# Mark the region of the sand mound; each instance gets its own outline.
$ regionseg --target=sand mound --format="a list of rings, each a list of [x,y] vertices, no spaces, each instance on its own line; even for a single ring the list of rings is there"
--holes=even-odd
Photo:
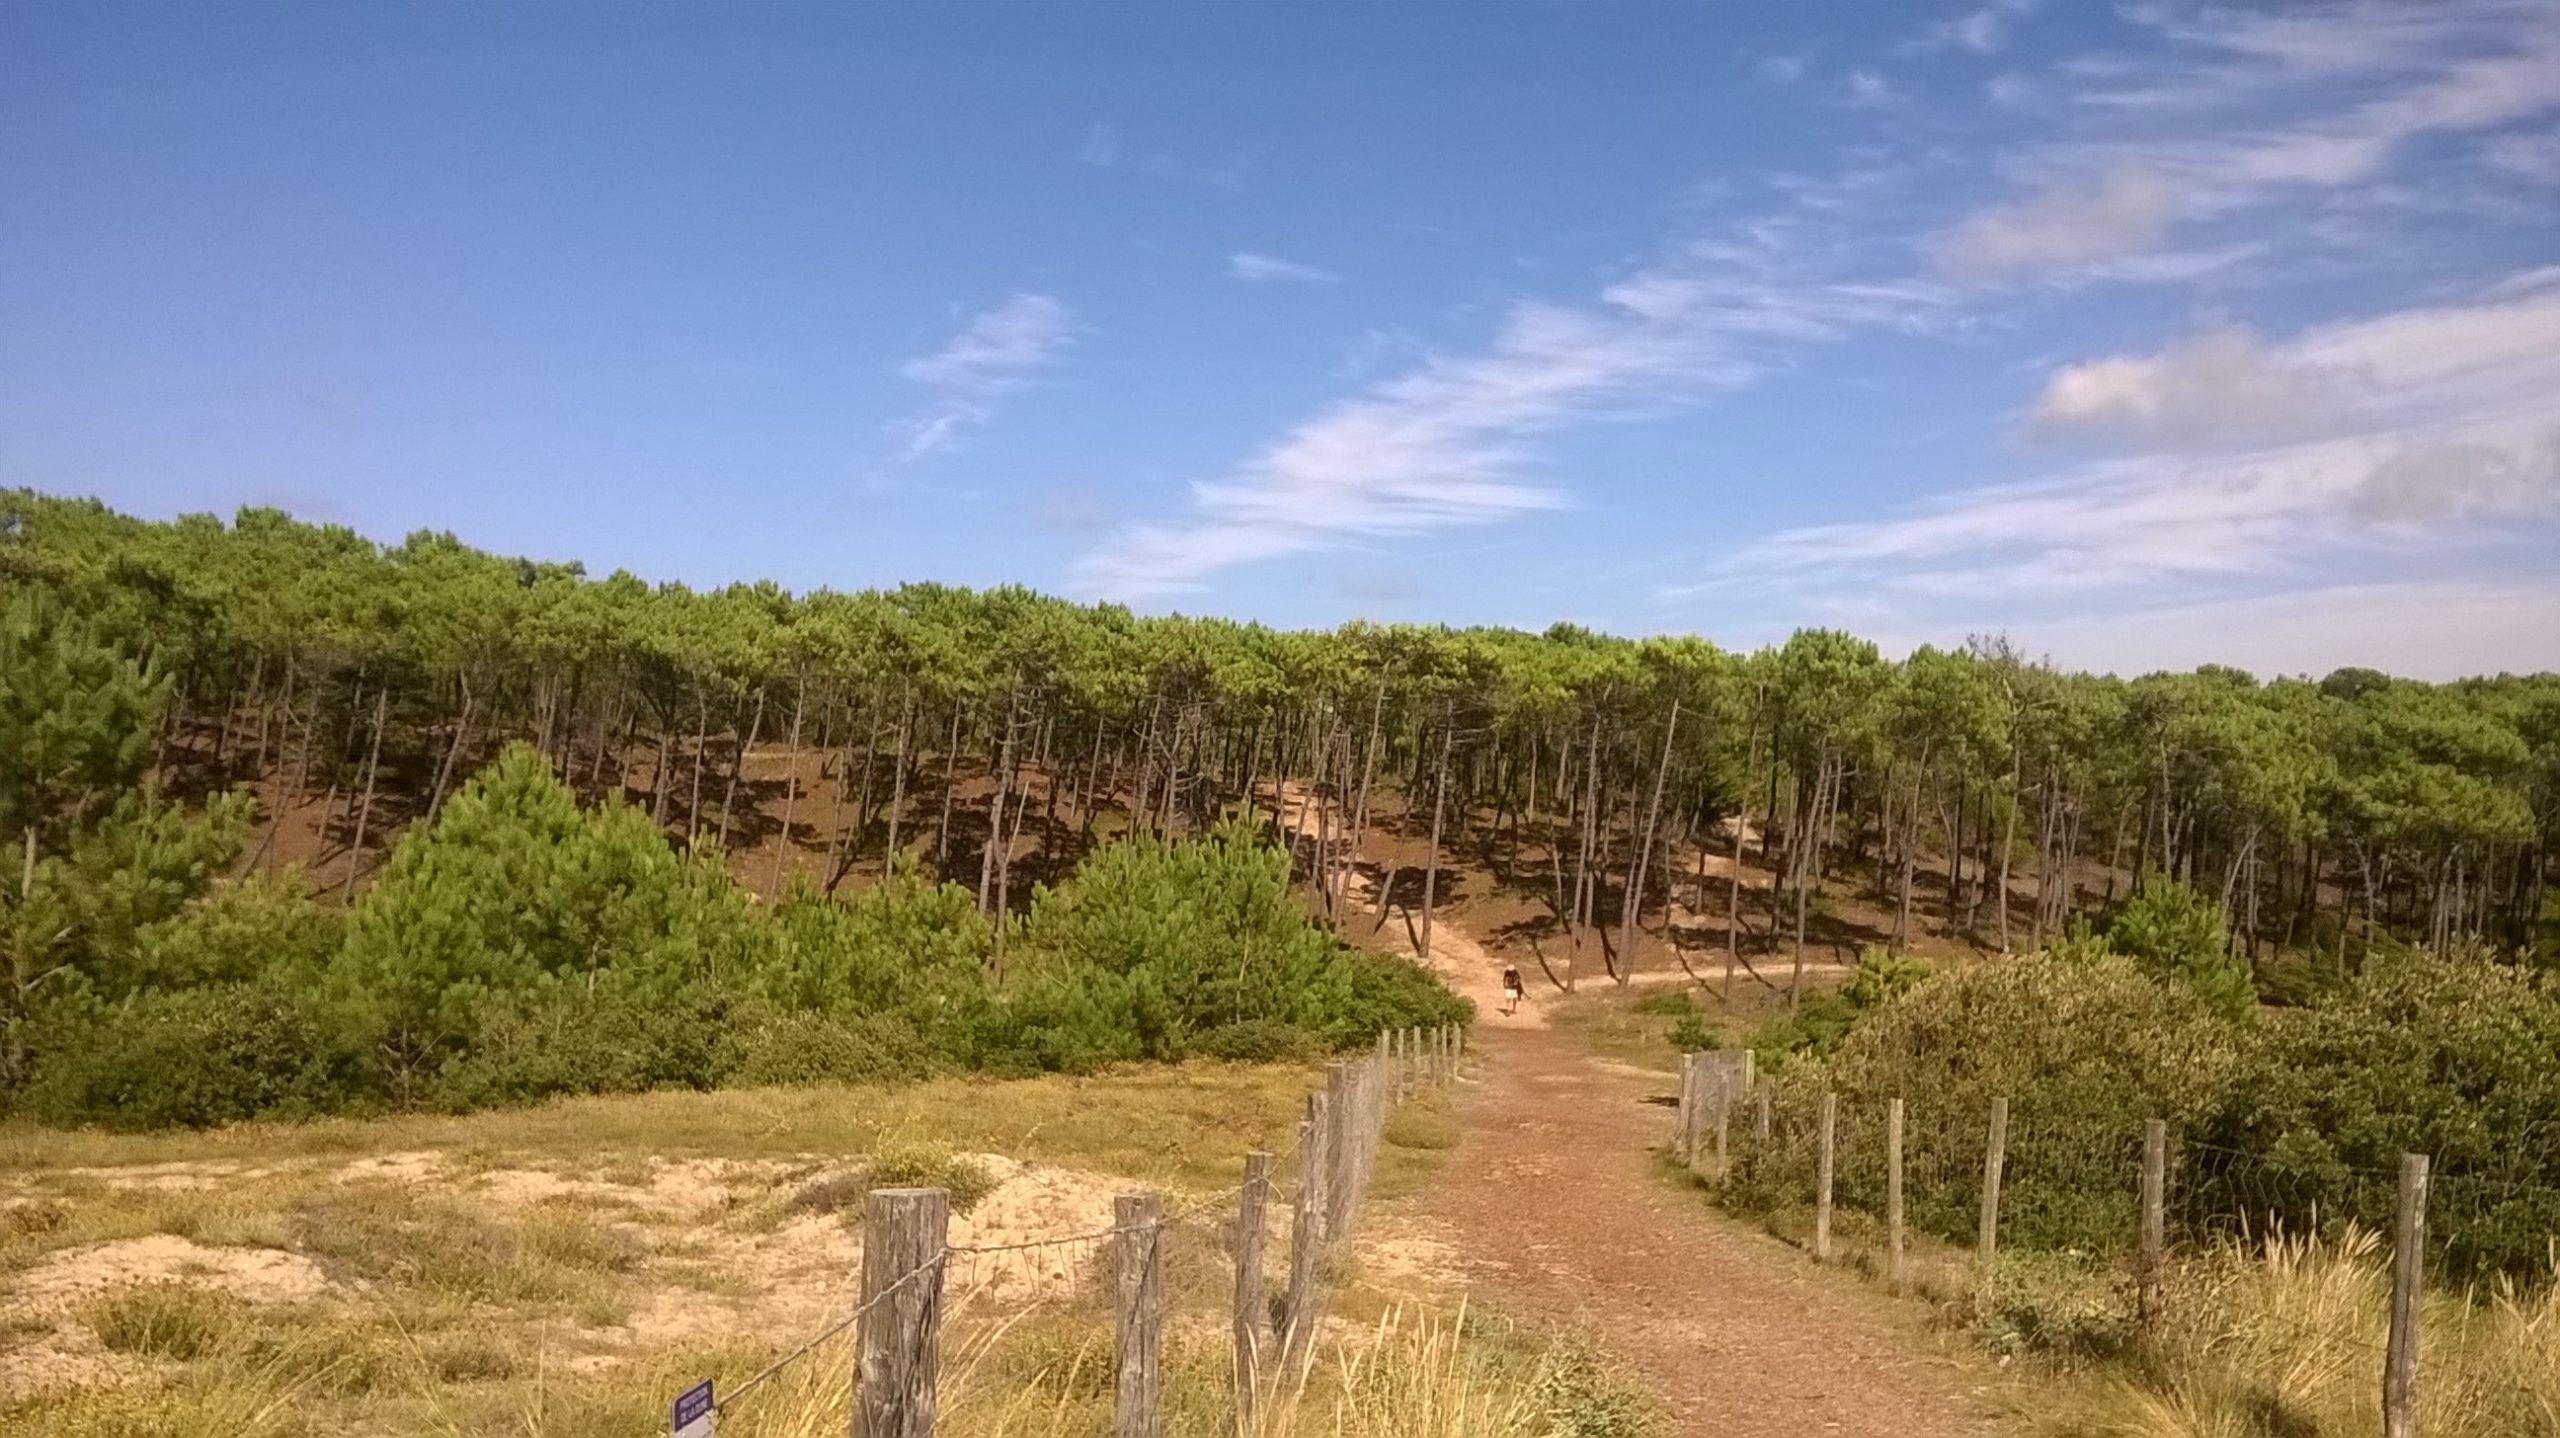
[[[216,1288],[251,1302],[275,1303],[304,1301],[324,1294],[331,1286],[317,1263],[301,1255],[277,1249],[206,1247],[177,1236],[159,1234],[59,1251],[27,1270],[13,1286],[8,1305],[12,1309],[61,1309],[110,1288],[174,1278]]]

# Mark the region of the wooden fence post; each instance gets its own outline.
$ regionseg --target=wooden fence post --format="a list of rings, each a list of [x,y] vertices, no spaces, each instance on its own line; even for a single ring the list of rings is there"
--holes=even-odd
[[[1983,1292],[1987,1296],[1991,1284],[1996,1253],[1997,1222],[2008,1118],[2009,1100],[2004,1096],[1992,1099],[1983,1172],[1978,1228],[1977,1255]]]
[[[1905,1100],[1897,1095],[1888,1102],[1886,1144],[1887,1182],[1886,1205],[1887,1241],[1887,1275],[1889,1285],[1898,1292],[1907,1281],[1907,1257],[1905,1245],[1904,1143],[1905,1139]]]
[[[1164,1305],[1161,1200],[1153,1193],[1118,1194],[1115,1203],[1119,1273],[1115,1333],[1116,1370],[1113,1438],[1161,1438],[1161,1345]]]
[[[1328,1064],[1325,1113],[1327,1126],[1324,1233],[1324,1241],[1328,1251],[1342,1243],[1348,1225],[1353,1171],[1356,1167],[1358,1121],[1353,1066],[1345,1062]]]
[[[1720,1183],[1730,1176],[1730,1140],[1729,1135],[1733,1093],[1733,1069],[1728,1065],[1718,1077],[1718,1091],[1715,1105],[1714,1158],[1714,1173]]]
[[[2397,1220],[2393,1248],[2388,1340],[2383,1385],[2383,1413],[2386,1438],[2415,1438],[2419,1322],[2430,1164],[2429,1156],[2403,1153],[2399,1172]]]
[[[940,1332],[949,1211],[949,1193],[939,1188],[873,1189],[865,1198],[863,1261],[860,1296],[863,1311],[857,1330],[852,1432],[855,1438],[930,1438],[935,1426]]]
[[[1323,1244],[1323,1223],[1327,1206],[1322,1185],[1330,1166],[1323,1150],[1329,1125],[1326,1113],[1327,1097],[1322,1094],[1310,1094],[1300,1128],[1298,1183],[1294,1206],[1291,1253],[1282,1348],[1282,1366],[1301,1371],[1312,1346],[1319,1259]]]
[[[1235,1433],[1246,1436],[1252,1429],[1261,1351],[1260,1337],[1266,1318],[1263,1294],[1263,1269],[1271,1162],[1271,1154],[1260,1150],[1248,1152],[1240,1189],[1234,1252],[1236,1267],[1232,1317],[1234,1368]]]
[[[1703,1086],[1703,1055],[1689,1053],[1682,1055],[1679,1078],[1678,1119],[1674,1145],[1678,1159],[1685,1171],[1695,1172],[1699,1152],[1703,1118],[1701,1090]]]
[[[2140,1321],[2147,1324],[2158,1316],[2165,1254],[2165,1207],[2166,1125],[2164,1120],[2146,1120],[2140,1194],[2141,1206],[2137,1280],[2137,1313]]]
[[[1813,1253],[1816,1261],[1828,1261],[1831,1256],[1831,1226],[1836,1147],[1835,1139],[1837,1104],[1837,1093],[1826,1090],[1822,1096],[1819,1118],[1819,1143],[1817,1164],[1815,1222]]]

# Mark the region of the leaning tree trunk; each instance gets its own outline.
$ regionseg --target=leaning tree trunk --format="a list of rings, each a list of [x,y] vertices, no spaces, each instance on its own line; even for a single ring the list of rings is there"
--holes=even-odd
[[[771,898],[780,896],[785,868],[792,848],[791,828],[796,808],[802,727],[807,689],[806,672],[799,677],[787,746],[787,778],[786,797],[768,891]]]
[[[907,751],[915,701],[911,685],[905,690],[900,721],[892,760],[893,790],[886,825],[884,848],[884,876],[895,875],[898,853],[898,828],[901,815],[908,768]]]
[[[1638,849],[1631,865],[1622,924],[1621,954],[1617,977],[1618,985],[1623,988],[1631,983],[1635,959],[1635,947],[1651,849],[1654,840],[1680,712],[1680,704],[1675,699],[1666,725],[1665,740]]]
[[[937,878],[947,877],[949,840],[952,810],[958,779],[958,748],[962,715],[959,702],[955,699],[945,754],[943,795],[937,831],[935,863]]]
[[[460,753],[466,743],[475,708],[475,697],[471,690],[468,675],[464,674],[459,680],[464,702],[454,733],[436,773],[425,817],[431,822],[436,818],[459,760]]]
[[[722,800],[718,845],[726,853],[732,820],[732,807],[746,756],[760,736],[761,721],[765,713],[767,696],[760,683],[750,729],[733,757]]]
[[[388,683],[378,689],[364,786],[356,823],[349,848],[342,884],[342,902],[350,901],[376,786],[380,748],[386,712]]]
[[[1454,738],[1454,729],[1444,727],[1443,743],[1436,768],[1434,809],[1429,848],[1427,852],[1421,906],[1420,945],[1421,955],[1425,961],[1429,960],[1436,892],[1437,861],[1442,840],[1449,758]]]

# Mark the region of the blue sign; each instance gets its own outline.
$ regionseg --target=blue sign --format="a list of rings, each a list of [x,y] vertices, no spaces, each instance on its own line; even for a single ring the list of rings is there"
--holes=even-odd
[[[714,1430],[714,1401],[712,1380],[705,1380],[678,1396],[673,1405],[671,1431],[673,1438],[712,1438]]]

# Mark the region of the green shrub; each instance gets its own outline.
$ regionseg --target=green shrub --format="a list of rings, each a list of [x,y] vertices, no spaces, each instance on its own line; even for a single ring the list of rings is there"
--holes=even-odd
[[[204,1127],[266,1114],[305,1115],[341,1109],[371,1096],[361,1067],[314,1004],[266,984],[227,984],[136,995],[120,1003],[56,1008],[35,1038],[35,1078],[21,1096],[21,1106],[34,1117],[59,1124],[94,1123],[117,1128]]]
[[[720,1037],[723,1047],[716,1066],[722,1084],[752,1086],[891,1081],[923,1077],[944,1065],[939,1053],[903,1019],[893,1015],[843,1015],[783,1010],[767,1005],[750,1005],[732,1016]]]
[[[736,980],[762,967],[774,936],[713,856],[676,856],[646,816],[615,798],[595,810],[583,810],[536,750],[517,744],[455,794],[435,823],[403,834],[379,879],[356,905],[330,978],[346,1020],[383,1064],[386,1082],[402,1095],[421,1093],[445,1065],[474,1048],[484,1022],[503,1022],[509,997],[555,983],[597,984],[608,974],[637,998],[674,1005],[687,987]]]
[[[1879,946],[1869,945],[1862,950],[1850,980],[1842,989],[1842,996],[1854,1009],[1863,1010],[1880,1006],[1916,988],[1930,977],[1931,970],[1924,961],[1905,955],[1898,956]]]
[[[1240,1021],[1208,1030],[1194,1043],[1194,1051],[1203,1057],[1238,1063],[1275,1063],[1311,1058],[1318,1048],[1310,1035],[1292,1024],[1266,1019]]]
[[[1749,1044],[1761,1071],[1773,1074],[1783,1071],[1799,1058],[1819,1058],[1834,1050],[1856,1022],[1858,1012],[1845,997],[1834,993],[1819,993],[1803,1000],[1794,1011],[1765,1022],[1752,1032]]]
[[[2132,1237],[2143,1119],[2160,1116],[2181,1132],[2195,1132],[2221,1107],[2231,1086],[2240,1034],[2192,993],[2155,983],[2121,957],[2074,962],[2032,957],[1955,970],[1867,1013],[1822,1062],[1791,1067],[1775,1080],[1782,1135],[1763,1151],[1746,1144],[1732,1191],[1744,1206],[1780,1206],[1810,1193],[1811,1148],[1800,1140],[1822,1089],[1832,1087],[1843,1106],[1837,1187],[1844,1204],[1880,1208],[1883,1194],[1882,1117],[1888,1099],[1904,1097],[1910,1162],[1909,1213],[1913,1224],[1962,1242],[1972,1233],[1990,1100],[2006,1096],[2011,1106],[2003,1211],[2004,1240],[2030,1247],[2117,1245]]]
[[[54,884],[72,869],[47,859],[36,899],[5,910],[10,924],[51,922],[87,893],[87,934],[119,936],[114,958],[76,967],[40,1009],[9,1017],[10,1067],[34,1074],[10,1104],[53,1121],[199,1125],[383,1101],[458,1110],[571,1094],[910,1077],[954,1066],[998,1073],[1083,1072],[1111,1062],[1203,1056],[1268,1063],[1371,1042],[1380,1031],[1464,1020],[1469,1007],[1418,966],[1337,946],[1290,898],[1287,857],[1238,824],[1195,840],[1140,839],[1100,850],[1061,888],[1037,892],[1000,977],[990,970],[996,934],[965,889],[904,876],[842,901],[799,879],[769,909],[753,902],[708,850],[679,855],[642,813],[617,800],[583,808],[536,751],[516,745],[455,793],[436,821],[403,834],[378,880],[342,919],[305,899],[296,881],[247,881],[195,899],[231,831],[136,802],[89,838],[114,883]]]
[[[1689,990],[1685,987],[1655,991],[1638,998],[1632,1006],[1634,1012],[1648,1016],[1674,1018],[1692,1013],[1694,1008]]]
[[[1666,1038],[1672,1047],[1684,1053],[1716,1049],[1721,1046],[1721,1037],[1700,1015],[1684,1012],[1677,1017],[1667,1030]]]
[[[2229,952],[2223,917],[2216,903],[2188,885],[2154,879],[2122,906],[2110,921],[2106,934],[2108,947],[2132,960],[2159,981],[2183,984],[2219,1012],[2235,1017],[2249,1012],[2258,998],[2246,969]]]
[[[2196,1132],[2213,1146],[2187,1160],[2202,1212],[2279,1219],[2300,1232],[2354,1223],[2372,1231],[2390,1232],[2400,1153],[2430,1154],[2434,1173],[2429,1219],[2435,1263],[2460,1276],[2496,1270],[2524,1276],[2548,1275],[2550,1236],[2560,1233],[2560,1153],[2549,1141],[2560,1111],[2560,995],[2551,979],[2482,958],[2385,951],[2351,985],[2302,1007],[2264,1013],[2222,1114]]]

